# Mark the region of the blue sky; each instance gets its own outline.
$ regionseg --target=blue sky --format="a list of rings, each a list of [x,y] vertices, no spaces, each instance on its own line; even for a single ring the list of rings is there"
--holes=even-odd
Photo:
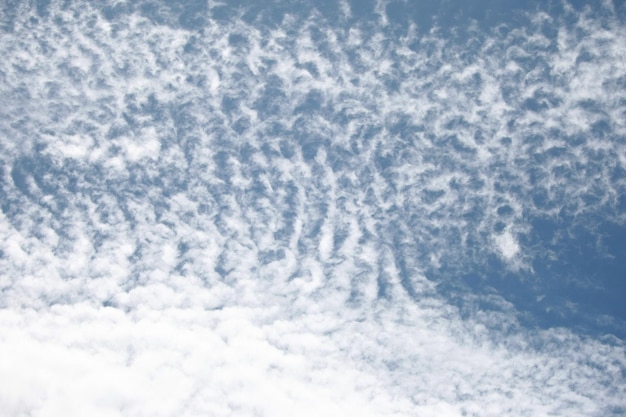
[[[247,2],[67,1],[5,3],[0,10],[0,216],[0,358],[0,399],[0,411],[13,416],[346,416],[608,416],[625,414],[626,260],[626,10],[622,2],[386,2]]]

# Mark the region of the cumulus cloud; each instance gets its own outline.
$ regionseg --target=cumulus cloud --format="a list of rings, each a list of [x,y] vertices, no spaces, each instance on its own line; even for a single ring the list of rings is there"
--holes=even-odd
[[[410,24],[399,38],[383,2],[377,2],[378,21],[359,23],[353,2],[342,2],[338,10],[351,29],[331,24],[329,16],[313,8],[250,19],[245,9],[211,3],[204,14],[151,2],[90,4],[53,2],[45,9],[6,5],[2,11],[0,82],[0,185],[2,193],[0,220],[0,357],[11,359],[0,364],[0,409],[13,416],[100,415],[104,416],[471,415],[618,415],[625,410],[623,340],[611,336],[595,339],[560,328],[539,330],[522,325],[515,307],[497,294],[461,294],[498,307],[465,313],[446,301],[427,272],[434,267],[458,272],[486,264],[494,254],[510,269],[529,273],[540,249],[528,243],[535,230],[532,219],[567,219],[569,227],[595,227],[588,220],[598,213],[623,228],[621,204],[626,160],[623,89],[626,34],[611,10],[566,10],[559,17],[533,11],[524,26],[501,25],[489,30],[467,27],[461,42],[438,27],[424,34]]]
[[[507,259],[510,259],[516,256],[520,250],[519,245],[515,238],[509,231],[505,231],[505,232],[497,236],[495,239],[498,249],[503,257]]]

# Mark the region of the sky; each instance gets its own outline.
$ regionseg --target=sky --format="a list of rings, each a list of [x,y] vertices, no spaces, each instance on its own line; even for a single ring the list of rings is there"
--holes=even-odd
[[[260,1],[74,0],[10,1],[0,3],[0,270],[0,414],[14,417],[377,416],[626,416],[626,6],[623,1],[438,1]]]

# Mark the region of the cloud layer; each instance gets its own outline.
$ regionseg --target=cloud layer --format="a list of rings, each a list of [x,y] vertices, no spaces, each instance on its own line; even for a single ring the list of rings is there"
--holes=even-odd
[[[431,274],[453,281],[464,271],[479,271],[494,262],[527,278],[524,285],[534,286],[534,261],[545,255],[547,243],[536,243],[537,219],[557,223],[553,245],[579,227],[595,235],[599,221],[624,228],[626,32],[609,5],[578,11],[567,7],[558,15],[536,12],[524,16],[524,23],[433,29],[424,34],[414,25],[396,26],[381,2],[376,20],[360,21],[350,4],[343,4],[333,21],[313,7],[256,14],[245,8],[210,3],[180,8],[162,3],[110,3],[99,8],[79,2],[42,7],[6,6],[1,14],[0,69],[0,184],[3,196],[0,217],[0,358],[0,409],[11,415],[181,416],[404,415],[621,415],[625,410],[623,341],[611,335],[595,339],[564,328],[536,329],[521,325],[517,308],[496,292],[462,292],[461,297],[478,306],[467,314],[441,296]]]

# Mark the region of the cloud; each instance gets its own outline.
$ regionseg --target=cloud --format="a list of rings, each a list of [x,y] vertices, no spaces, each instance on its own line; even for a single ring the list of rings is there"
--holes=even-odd
[[[497,236],[495,239],[497,247],[500,252],[502,256],[508,260],[516,256],[520,250],[519,245],[515,238],[509,231],[505,231],[505,232]]]
[[[184,11],[154,3],[110,4],[100,8],[79,2],[63,5],[52,2],[44,15],[28,9],[3,9],[0,74],[0,144],[2,203],[0,218],[0,356],[12,360],[0,363],[0,408],[12,415],[192,416],[203,415],[563,415],[617,415],[624,409],[623,340],[609,337],[594,340],[569,329],[536,329],[522,325],[516,307],[495,292],[461,292],[460,297],[495,306],[466,313],[439,295],[441,281],[429,280],[432,269],[452,271],[450,280],[487,264],[494,254],[511,270],[530,273],[540,250],[528,243],[537,231],[532,220],[561,218],[570,227],[596,227],[589,220],[599,214],[623,227],[619,200],[624,191],[623,94],[624,31],[609,10],[566,11],[561,17],[532,12],[524,26],[472,27],[462,42],[438,28],[420,35],[413,26],[399,39],[381,1],[375,7],[381,21],[359,23],[353,4],[342,3],[342,20],[354,21],[350,30],[331,24],[322,10],[299,15],[288,10],[270,24],[245,18],[245,11],[222,19],[223,6],[210,4],[213,19],[184,20]]]

